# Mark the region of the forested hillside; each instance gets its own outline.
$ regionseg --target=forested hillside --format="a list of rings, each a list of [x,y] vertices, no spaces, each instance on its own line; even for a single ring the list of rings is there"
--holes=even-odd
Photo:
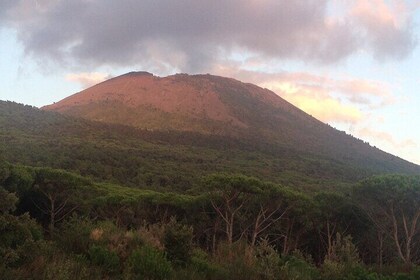
[[[276,183],[280,183],[301,190],[335,189],[347,186],[369,176],[386,172],[415,174],[419,167],[382,152],[376,152],[389,158],[366,158],[362,155],[349,162],[326,155],[307,152],[294,147],[288,147],[274,144],[259,138],[241,138],[213,135],[206,135],[193,132],[140,130],[130,127],[88,121],[9,102],[0,102],[0,144],[3,151],[3,157],[10,162],[38,166],[49,166],[73,171],[81,175],[91,177],[97,180],[111,182],[131,187],[164,191],[192,191],[196,188],[201,177],[217,172],[224,172],[232,174],[245,174]]]

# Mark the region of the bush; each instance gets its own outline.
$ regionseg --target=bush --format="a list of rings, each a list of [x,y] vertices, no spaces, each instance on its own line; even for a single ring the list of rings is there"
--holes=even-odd
[[[277,252],[273,247],[269,245],[267,240],[263,240],[255,249],[257,271],[262,279],[276,279],[280,272],[281,260],[280,256]]]
[[[126,265],[125,271],[125,275],[127,279],[146,279],[151,280],[168,279],[171,275],[172,270],[170,262],[166,259],[164,253],[161,252],[147,245],[145,245],[139,249],[135,250],[128,259]]]
[[[103,223],[98,223],[97,227],[92,231],[91,236],[92,239],[95,240],[95,244],[105,246],[111,251],[115,252],[119,257],[122,262],[126,261],[134,249],[137,249],[143,243],[138,234],[132,231],[127,231],[121,228],[116,227],[115,224],[108,222],[101,222]]]
[[[57,256],[49,262],[46,267],[42,279],[50,280],[62,280],[85,279],[94,279],[98,277],[93,278],[93,275],[91,275],[92,270],[84,264],[76,261],[72,259],[65,256]]]
[[[118,256],[115,252],[110,251],[105,248],[101,246],[93,245],[89,250],[89,258],[92,264],[97,265],[101,267],[107,271],[109,273],[114,273],[118,271],[120,266],[120,260]]]
[[[229,279],[228,275],[227,270],[220,266],[212,262],[206,252],[199,249],[195,249],[192,253],[189,265],[184,272],[185,275],[181,278],[182,274],[178,273],[174,279]]]
[[[355,245],[353,244],[351,236],[345,236],[343,239],[338,232],[335,240],[333,243],[332,253],[329,257],[327,256],[321,268],[322,279],[329,280],[333,280],[346,279],[350,280],[357,279],[363,280],[376,279],[376,274],[368,272],[361,264],[361,263],[358,251]]]
[[[138,234],[143,242],[152,246],[157,249],[162,250],[164,249],[163,241],[165,232],[165,226],[162,224],[158,223],[156,224],[144,225],[139,228],[138,233]]]
[[[305,280],[318,279],[319,273],[315,266],[309,262],[300,254],[293,254],[295,255],[287,256],[282,258],[282,265],[280,269],[280,273],[278,279],[298,279]]]
[[[349,235],[343,238],[338,232],[335,241],[333,242],[332,255],[330,257],[330,261],[334,261],[340,263],[347,264],[348,266],[355,265],[357,266],[361,261],[360,260],[359,253],[356,246],[352,243],[352,237]]]
[[[164,246],[169,260],[175,265],[185,267],[188,262],[190,261],[192,248],[192,239],[193,237],[192,228],[178,223],[174,220],[171,221],[166,228],[164,235]]]
[[[215,260],[228,271],[229,276],[225,279],[258,279],[255,264],[256,259],[254,255],[253,249],[244,241],[239,241],[232,244],[224,243],[223,242],[219,243],[215,257]]]
[[[67,252],[71,252],[77,254],[85,254],[88,250],[92,243],[91,237],[90,235],[94,228],[93,222],[87,218],[80,217],[76,215],[73,215],[67,220],[63,222],[60,228],[59,234],[56,235],[56,238],[59,245],[62,248]]]
[[[10,274],[12,270],[21,266],[29,263],[36,257],[32,252],[37,252],[38,242],[42,236],[42,232],[40,226],[36,224],[35,220],[31,219],[28,213],[18,216],[11,215],[8,212],[13,209],[16,202],[16,197],[0,188],[0,208],[5,211],[0,211],[0,259],[2,274]]]

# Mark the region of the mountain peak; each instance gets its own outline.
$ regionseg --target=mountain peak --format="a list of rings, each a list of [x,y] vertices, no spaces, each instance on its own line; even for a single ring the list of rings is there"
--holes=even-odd
[[[92,120],[129,125],[139,128],[190,131],[197,131],[205,133],[221,133],[225,132],[229,134],[254,126],[253,122],[265,121],[252,119],[252,115],[260,116],[267,114],[266,110],[273,110],[281,108],[283,112],[297,112],[297,109],[274,93],[250,84],[246,84],[230,78],[215,76],[209,74],[199,75],[177,74],[165,77],[159,77],[147,72],[129,72],[129,73],[110,79],[43,108],[45,110],[55,111]],[[254,110],[261,110],[260,114],[255,114]]]
[[[128,76],[132,77],[141,76],[155,76],[151,73],[146,71],[132,71],[130,72],[129,72],[125,74],[121,75],[122,76]]]

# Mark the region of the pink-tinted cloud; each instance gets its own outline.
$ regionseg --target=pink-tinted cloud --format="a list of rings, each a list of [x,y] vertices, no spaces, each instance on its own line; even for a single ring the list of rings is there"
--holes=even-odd
[[[235,65],[230,67],[231,66],[217,65],[213,70],[213,72],[221,75],[233,77],[253,83],[258,84],[280,83],[279,82],[291,83],[296,86],[308,88],[321,88],[329,92],[334,92],[347,97],[355,99],[360,99],[360,103],[367,105],[371,105],[375,100],[365,99],[371,97],[379,99],[378,101],[383,104],[389,104],[395,102],[395,99],[392,94],[391,86],[387,83],[373,80],[349,78],[343,79],[334,79],[328,76],[318,75],[306,72],[291,72],[269,73],[259,71],[245,70]]]
[[[405,1],[397,0],[388,1],[380,0],[353,0],[353,5],[351,9],[350,14],[361,20],[362,24],[365,24],[367,28],[371,28],[377,25],[386,25],[393,26],[396,28],[403,26],[407,23],[409,13]]]
[[[276,92],[285,99],[297,107],[320,120],[327,123],[337,122],[348,123],[356,123],[363,119],[363,113],[355,106],[351,104],[344,104],[341,100],[334,98],[326,91],[321,88],[295,86],[290,83],[281,82],[279,83],[273,83],[261,84],[264,86]]]
[[[414,140],[410,139],[405,139],[400,141],[395,138],[392,134],[386,132],[380,131],[375,130],[368,127],[363,127],[365,128],[357,129],[356,134],[363,138],[373,139],[373,140],[385,143],[392,146],[394,148],[399,149],[416,148],[417,144]]]
[[[213,68],[213,72],[223,76],[233,77],[243,81],[250,82],[272,90],[296,106],[319,119],[325,122],[335,122],[355,124],[361,121],[366,117],[362,110],[366,109],[370,109],[391,104],[396,100],[393,95],[391,86],[387,83],[371,80],[351,78],[338,79],[334,79],[328,76],[317,75],[305,72],[291,72],[269,73],[258,71],[244,70],[237,66],[228,67],[223,65]],[[256,61],[251,62],[255,65]]]
[[[243,81],[250,82],[269,89],[273,91],[294,105],[324,122],[333,123],[333,122],[354,124],[359,122],[364,119],[364,114],[358,105],[362,104],[367,105],[372,103],[370,97],[382,99],[391,99],[391,94],[386,86],[376,82],[369,83],[369,81],[353,79],[349,80],[336,80],[328,77],[301,72],[297,73],[290,73],[286,72],[278,73],[268,73],[256,71],[241,70],[236,67],[230,67],[218,66],[213,71],[219,75],[233,77]],[[353,101],[354,98],[358,98],[357,102]]]
[[[349,17],[356,21],[360,30],[364,35],[364,39],[367,44],[367,48],[375,49],[375,57],[381,59],[388,56],[399,58],[403,57],[412,50],[415,44],[413,37],[411,26],[411,14],[407,5],[406,1],[398,0],[387,1],[383,0],[355,0],[353,6],[350,10]]]
[[[71,73],[66,75],[65,79],[72,82],[76,82],[82,85],[83,89],[94,85],[104,81],[113,77],[109,75],[110,74],[95,72],[91,73]]]

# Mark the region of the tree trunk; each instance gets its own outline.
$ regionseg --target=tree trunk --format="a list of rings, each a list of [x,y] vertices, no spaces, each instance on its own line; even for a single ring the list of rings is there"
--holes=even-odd
[[[50,216],[49,233],[51,237],[52,237],[54,233],[55,227],[55,199],[51,196],[49,196],[50,203],[51,207],[50,212]]]
[[[395,214],[393,205],[391,208],[391,209],[393,228],[393,237],[397,250],[399,256],[404,263],[407,264],[409,263],[409,258],[408,260],[404,254],[403,254],[399,238],[398,233],[398,225]]]
[[[230,246],[233,242],[233,227],[234,217],[232,216],[228,224],[227,225],[227,232],[228,242]]]
[[[382,271],[383,263],[383,247],[384,239],[383,234],[382,232],[378,232],[379,249],[378,252],[378,260],[380,271]]]
[[[327,251],[327,258],[330,259],[331,259],[332,255],[332,237],[333,239],[332,234],[330,228],[330,223],[327,219],[327,241],[328,245],[326,246],[328,246]]]
[[[253,232],[251,238],[251,246],[254,247],[255,245],[258,234],[259,229],[260,225],[261,214],[259,213],[257,216],[256,220],[255,220]]]

